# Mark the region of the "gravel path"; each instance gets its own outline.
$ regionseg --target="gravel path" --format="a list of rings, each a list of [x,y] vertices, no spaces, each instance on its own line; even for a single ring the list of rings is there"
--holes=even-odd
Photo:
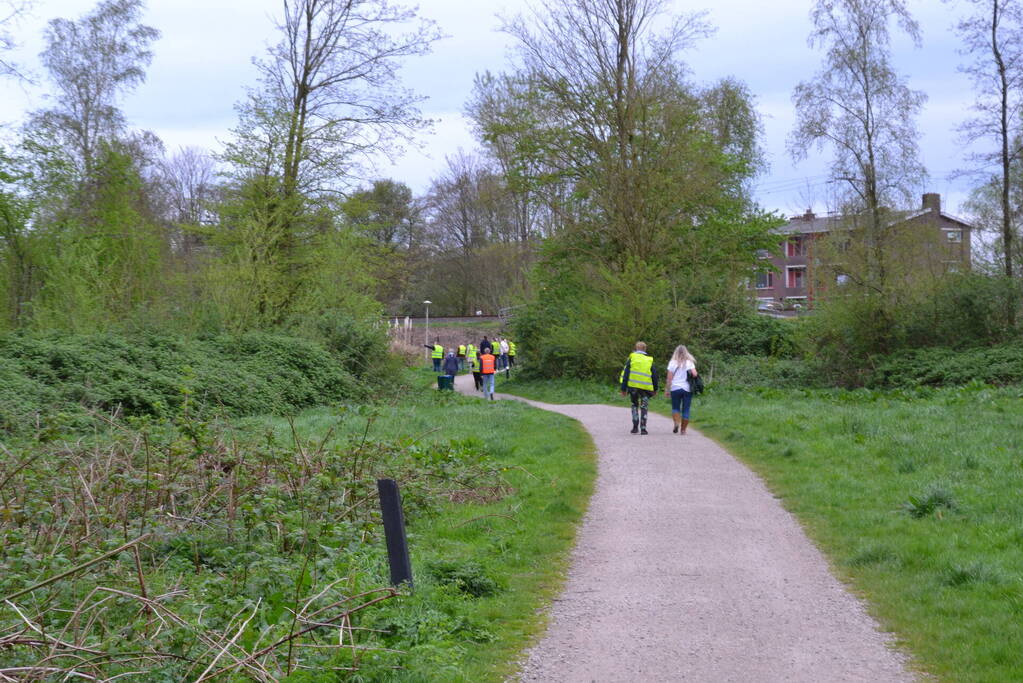
[[[826,560],[757,477],[722,448],[693,430],[684,437],[672,433],[669,418],[650,414],[650,436],[632,435],[629,408],[594,405],[554,405],[529,403],[579,420],[592,436],[600,453],[597,486],[578,537],[564,591],[551,608],[548,632],[528,654],[519,673],[523,681],[644,681],[755,682],[914,681],[902,656],[891,649],[891,637],[881,632],[857,599],[830,573]],[[456,381],[457,390],[474,395],[470,374]]]

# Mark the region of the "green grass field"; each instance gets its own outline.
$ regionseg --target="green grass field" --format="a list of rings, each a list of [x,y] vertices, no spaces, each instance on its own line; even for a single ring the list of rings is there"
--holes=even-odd
[[[0,672],[50,665],[46,678],[113,678],[143,670],[147,681],[195,680],[203,670],[220,670],[219,680],[255,680],[503,681],[513,672],[517,658],[544,625],[543,608],[560,589],[573,539],[592,490],[596,469],[592,442],[580,426],[570,419],[514,402],[492,403],[432,389],[432,372],[408,372],[406,386],[377,403],[313,409],[292,418],[255,417],[212,423],[181,413],[171,422],[139,420],[69,441],[5,443],[0,462],[0,641]],[[392,597],[376,489],[377,478],[395,478],[401,486],[415,585]],[[51,643],[26,630],[32,620],[58,639]],[[100,654],[83,663],[79,647]],[[75,645],[60,639],[60,633],[74,634]],[[117,549],[132,540],[137,553]],[[256,669],[240,670],[250,655]]]
[[[422,443],[468,440],[480,442],[488,458],[499,465],[509,491],[501,500],[470,500],[443,503],[437,513],[409,520],[409,539],[416,585],[414,594],[385,605],[368,625],[394,633],[387,644],[405,652],[398,660],[405,669],[384,678],[396,680],[501,681],[514,672],[515,659],[544,626],[541,610],[557,593],[567,569],[568,553],[591,494],[596,472],[593,444],[583,429],[570,419],[513,402],[490,403],[424,388],[435,376],[425,370],[415,391],[422,392],[406,404],[376,410],[369,433],[376,438],[410,438]],[[324,435],[337,421],[330,411],[313,411],[300,416],[295,425],[301,434]],[[347,421],[336,438],[357,437],[367,424],[365,419]],[[386,580],[386,564],[381,562],[380,580]],[[276,429],[283,432],[291,427],[279,422]],[[383,662],[393,664],[395,657],[386,657]],[[371,676],[376,680],[382,677],[379,670]]]
[[[1023,679],[1023,405],[1020,389],[973,388],[890,392],[743,390],[718,389],[694,400],[692,425],[722,443],[759,473],[829,557],[836,572],[868,600],[872,613],[893,633],[927,673],[948,681],[1017,681]],[[621,402],[610,386],[572,382],[532,384],[509,382],[500,389],[551,402]],[[668,403],[660,397],[652,403],[657,412],[670,413]]]

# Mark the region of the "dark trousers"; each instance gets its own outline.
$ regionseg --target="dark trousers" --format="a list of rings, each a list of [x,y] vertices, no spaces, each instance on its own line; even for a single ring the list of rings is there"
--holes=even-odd
[[[438,358],[433,358],[433,366],[434,372],[439,374],[441,371],[441,367],[442,359]]]
[[[473,371],[474,385],[476,390],[482,390],[482,382],[481,373],[478,371]]]
[[[649,399],[653,396],[653,392],[647,390],[629,387],[628,390],[632,405],[632,419],[634,425],[639,424],[641,428],[645,429],[647,422],[649,403]]]

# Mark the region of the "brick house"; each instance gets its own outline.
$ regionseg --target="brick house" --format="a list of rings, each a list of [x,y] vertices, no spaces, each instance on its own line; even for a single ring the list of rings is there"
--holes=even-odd
[[[815,247],[823,237],[843,228],[842,216],[817,216],[809,211],[802,215],[791,218],[787,224],[776,229],[777,233],[788,236],[779,254],[763,250],[757,256],[770,266],[757,273],[749,288],[752,297],[758,302],[789,308],[797,306],[811,307],[814,300],[823,296],[828,286],[819,270],[819,260],[815,254]],[[973,227],[960,219],[942,212],[940,194],[923,194],[921,209],[901,216],[890,226],[900,231],[913,230],[911,234],[923,236],[934,248],[922,250],[931,262],[938,263],[945,272],[968,270],[971,266],[971,242]],[[836,284],[842,284],[841,275]]]

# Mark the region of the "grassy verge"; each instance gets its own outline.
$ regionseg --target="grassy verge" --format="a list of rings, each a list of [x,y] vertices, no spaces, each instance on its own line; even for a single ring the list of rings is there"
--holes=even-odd
[[[958,389],[876,392],[748,390],[715,390],[693,402],[694,426],[723,443],[755,469],[829,556],[838,573],[867,598],[873,613],[914,655],[924,669],[944,681],[1015,681],[1023,670],[1023,434],[1023,405],[1019,389],[996,389],[974,386]],[[597,385],[533,385],[508,383],[502,390],[552,402],[607,398],[607,390]],[[666,401],[656,400],[654,410],[669,413]]]
[[[590,496],[596,472],[592,442],[577,422],[514,402],[488,402],[427,390],[404,406],[371,413],[371,432],[386,438],[412,437],[421,444],[450,442],[477,443],[501,472],[500,481],[509,488],[504,496],[496,500],[489,490],[460,490],[431,513],[409,519],[409,539],[417,588],[413,594],[382,608],[366,624],[388,632],[383,644],[406,652],[398,660],[406,670],[392,676],[395,680],[502,681],[513,673],[518,656],[544,625],[538,611],[557,593],[567,566],[568,553]],[[296,424],[300,432],[319,435],[328,432],[335,420],[327,410],[303,414]],[[337,438],[357,437],[367,421],[355,420],[338,431]],[[424,371],[418,390],[435,380],[433,372]],[[382,581],[386,567],[382,556],[376,566]],[[376,663],[393,665],[394,657],[384,656]],[[539,432],[546,435],[542,442],[534,438]]]
[[[140,669],[149,681],[196,680],[205,669],[223,680],[502,680],[513,670],[515,658],[543,624],[540,609],[559,586],[572,540],[596,475],[591,443],[580,427],[566,418],[509,402],[493,404],[427,389],[433,373],[421,372],[399,402],[308,410],[295,418],[249,418],[226,424],[198,420],[185,409],[169,421],[135,420],[102,433],[40,443],[7,444],[0,479],[0,672],[31,669],[41,677],[91,676],[104,679]],[[402,487],[416,584],[415,591],[390,591],[375,491],[377,477],[394,477]]]

